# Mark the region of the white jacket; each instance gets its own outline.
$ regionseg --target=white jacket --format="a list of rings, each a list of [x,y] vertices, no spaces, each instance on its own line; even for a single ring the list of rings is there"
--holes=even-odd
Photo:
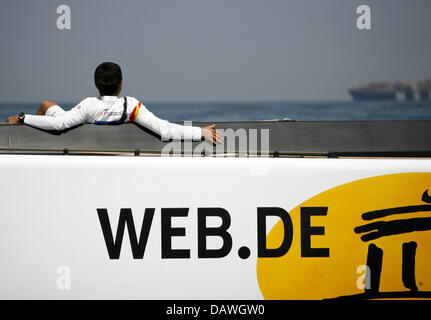
[[[90,97],[83,100],[69,111],[65,111],[58,106],[50,107],[45,115],[41,116],[37,115],[25,115],[24,123],[35,127],[47,130],[63,130],[83,123],[106,124],[117,121],[121,118],[124,108],[124,98],[115,96],[104,96],[100,97]],[[201,128],[198,127],[178,125],[159,118],[152,113],[139,101],[133,97],[127,97],[127,115],[126,122],[135,122],[160,135],[163,140],[173,139],[200,140],[202,136]]]

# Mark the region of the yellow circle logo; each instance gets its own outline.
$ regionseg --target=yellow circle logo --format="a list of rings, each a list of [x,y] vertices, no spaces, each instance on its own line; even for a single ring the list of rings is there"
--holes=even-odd
[[[265,299],[321,299],[342,298],[346,299],[403,298],[431,298],[431,198],[427,190],[431,188],[431,173],[402,173],[369,178],[348,183],[326,191],[311,198],[289,212],[289,225],[282,221],[278,222],[266,237],[266,248],[279,248],[281,243],[285,242],[287,232],[294,233],[287,236],[290,245],[287,252],[278,257],[259,257],[257,264],[257,275],[260,289]]]

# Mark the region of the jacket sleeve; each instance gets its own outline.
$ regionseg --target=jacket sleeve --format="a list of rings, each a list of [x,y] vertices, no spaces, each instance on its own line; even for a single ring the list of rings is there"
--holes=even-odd
[[[61,115],[56,116],[38,115],[25,115],[24,123],[34,127],[43,129],[48,130],[55,130],[60,131],[69,128],[73,127],[86,122],[87,115],[85,109],[87,109],[79,104],[78,105]]]
[[[196,141],[201,140],[202,134],[200,127],[190,126],[185,126],[172,123],[161,119],[157,117],[151,112],[138,102],[137,106],[132,111],[130,120],[135,122],[149,129],[157,134],[161,136],[162,140],[166,140],[173,139],[177,140],[181,139],[188,140],[194,140]]]

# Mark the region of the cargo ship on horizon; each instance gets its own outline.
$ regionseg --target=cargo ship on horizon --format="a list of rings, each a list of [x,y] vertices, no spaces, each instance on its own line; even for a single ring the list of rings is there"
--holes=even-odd
[[[349,89],[349,93],[355,101],[373,101],[377,100],[400,101],[431,101],[431,79],[424,79],[426,80],[411,81],[407,82],[405,81],[383,82],[373,82]]]

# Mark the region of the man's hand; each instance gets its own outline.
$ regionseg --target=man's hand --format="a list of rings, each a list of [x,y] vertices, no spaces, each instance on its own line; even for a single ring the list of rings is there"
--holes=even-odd
[[[204,137],[206,141],[214,143],[219,143],[223,141],[223,135],[215,129],[215,124],[212,124],[212,125],[204,127],[201,128],[202,132],[202,136]]]
[[[7,118],[6,123],[20,123],[20,120],[18,119],[18,115],[13,115],[15,116],[11,116]]]

